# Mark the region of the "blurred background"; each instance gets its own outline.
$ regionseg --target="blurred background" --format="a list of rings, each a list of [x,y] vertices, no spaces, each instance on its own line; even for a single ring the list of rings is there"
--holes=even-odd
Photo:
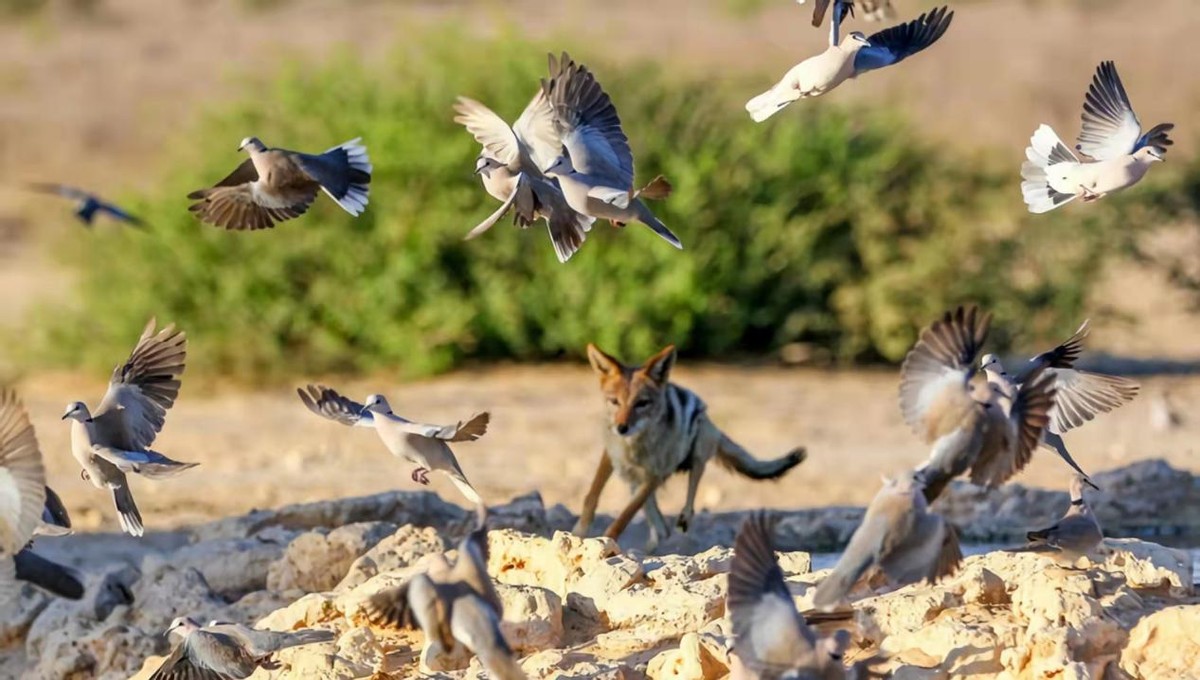
[[[895,402],[899,363],[921,327],[950,305],[976,301],[996,313],[991,349],[1024,356],[1054,346],[1090,316],[1093,366],[1145,376],[1136,402],[1066,437],[1078,460],[1092,472],[1155,456],[1196,472],[1197,335],[1200,331],[1200,162],[1195,152],[1200,113],[1200,51],[1189,47],[1200,28],[1200,6],[1193,0],[961,0],[948,35],[926,53],[754,125],[741,107],[801,59],[823,49],[827,33],[809,26],[810,11],[786,0],[669,0],[545,1],[531,0],[0,0],[0,373],[20,389],[32,411],[54,484],[83,528],[116,530],[108,496],[80,480],[59,415],[70,400],[99,401],[112,366],[124,360],[149,316],[182,326],[191,342],[184,389],[155,448],[201,466],[173,481],[133,483],[150,532],[264,506],[412,487],[408,465],[390,457],[373,435],[311,417],[293,393],[304,382],[323,380],[359,399],[373,391],[388,393],[398,413],[429,422],[451,422],[490,408],[494,424],[485,439],[459,447],[459,460],[484,497],[497,502],[532,490],[575,510],[599,454],[602,403],[583,355],[589,341],[634,363],[670,342],[682,352],[676,378],[704,396],[717,423],[762,458],[805,443],[810,459],[780,484],[756,485],[713,471],[700,491],[703,508],[866,503],[879,476],[923,459],[926,451],[902,424]],[[679,253],[637,224],[619,231],[599,222],[570,263],[558,264],[542,226],[520,232],[505,221],[474,242],[461,237],[496,207],[472,174],[477,143],[451,120],[455,95],[469,95],[513,121],[545,75],[546,52],[566,50],[592,68],[619,108],[643,181],[663,172],[676,187],[672,198],[652,208],[685,242]],[[1073,140],[1091,72],[1102,59],[1114,59],[1142,123],[1176,122],[1168,161],[1125,194],[1035,217],[1021,203],[1019,168],[1029,136],[1041,122]],[[356,220],[321,198],[308,215],[267,232],[229,233],[201,224],[187,212],[187,192],[216,183],[244,159],[234,149],[249,134],[273,145],[314,152],[361,135],[375,165],[369,210]],[[102,222],[89,231],[74,220],[70,204],[23,189],[31,181],[58,181],[91,189],[145,219],[144,231]],[[1064,489],[1066,467],[1042,451],[1021,482]],[[903,21],[935,3],[895,0]],[[624,490],[609,490],[601,509],[623,505]],[[874,33],[882,26],[849,19],[844,29]],[[682,502],[682,482],[670,486],[665,508]],[[453,487],[436,477],[432,488],[457,502]]]

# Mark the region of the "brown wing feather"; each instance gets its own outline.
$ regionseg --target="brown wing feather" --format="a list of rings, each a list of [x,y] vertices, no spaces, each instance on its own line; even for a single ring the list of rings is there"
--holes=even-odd
[[[249,183],[230,187],[218,187],[195,192],[188,197],[199,200],[188,208],[203,222],[231,230],[257,230],[271,228],[277,223],[303,215],[317,198],[318,186],[314,182],[299,186],[291,187],[279,194],[290,205],[269,207],[258,204]]]

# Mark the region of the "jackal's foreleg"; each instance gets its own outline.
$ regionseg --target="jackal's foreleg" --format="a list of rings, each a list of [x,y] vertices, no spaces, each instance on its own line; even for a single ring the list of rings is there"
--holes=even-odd
[[[600,460],[591,485],[585,498],[578,521],[572,531],[576,536],[585,537],[590,529],[601,492],[611,475],[613,470],[611,461],[606,451],[602,450]]]
[[[648,479],[638,488],[629,504],[614,521],[605,532],[605,536],[617,540],[620,535],[631,521],[638,511],[655,492],[662,481],[658,479]]]
[[[670,529],[658,506],[656,494],[652,493],[645,499],[644,514],[647,520],[650,534],[644,548],[645,552],[652,553],[662,541],[669,537]]]

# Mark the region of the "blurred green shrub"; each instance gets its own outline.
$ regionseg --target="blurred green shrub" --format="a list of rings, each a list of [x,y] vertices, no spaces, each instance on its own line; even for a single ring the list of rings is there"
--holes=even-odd
[[[749,121],[741,102],[770,81],[731,84],[668,73],[654,65],[587,60],[617,104],[638,161],[639,182],[663,172],[676,186],[671,199],[651,206],[680,236],[687,249],[679,253],[637,224],[620,231],[598,222],[581,251],[566,266],[557,263],[542,226],[520,233],[506,221],[469,244],[461,237],[497,206],[471,174],[478,145],[452,119],[451,104],[458,93],[479,99],[511,121],[523,110],[545,69],[544,48],[509,38],[485,42],[450,31],[419,39],[382,64],[341,57],[316,68],[298,63],[268,82],[248,84],[246,97],[209,116],[165,150],[167,168],[155,193],[131,202],[151,225],[147,231],[104,230],[64,245],[68,262],[79,271],[77,310],[44,310],[27,339],[46,362],[110,366],[124,356],[148,315],[180,324],[191,335],[193,369],[246,378],[279,378],[335,372],[394,372],[411,377],[444,371],[469,360],[540,360],[579,355],[590,340],[633,361],[670,342],[690,356],[725,358],[766,353],[792,342],[814,343],[838,361],[899,360],[921,326],[950,304],[976,300],[1025,333],[1073,330],[1114,228],[1110,212],[1099,209],[1030,218],[1023,211],[1013,157],[999,167],[922,141],[917,130],[885,111],[840,107],[827,100],[799,103],[762,126]],[[362,135],[375,165],[370,208],[354,220],[322,196],[306,216],[261,233],[230,233],[196,222],[186,209],[188,191],[215,183],[243,159],[233,148],[251,133],[279,146],[314,152]]]

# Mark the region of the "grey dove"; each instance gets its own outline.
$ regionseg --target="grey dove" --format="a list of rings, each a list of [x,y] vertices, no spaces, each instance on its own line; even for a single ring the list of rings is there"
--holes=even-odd
[[[1083,425],[1098,415],[1106,413],[1131,401],[1138,393],[1139,385],[1134,381],[1121,377],[1085,371],[1073,367],[1082,352],[1083,343],[1090,331],[1089,323],[1086,319],[1072,336],[1059,345],[1030,359],[1016,376],[1009,376],[997,355],[985,353],[980,362],[990,384],[1009,394],[1019,389],[1040,370],[1053,379],[1055,387],[1055,404],[1041,439],[1043,445],[1057,452],[1074,471],[1082,476],[1087,484],[1095,486],[1070,454],[1061,435],[1072,429]]]
[[[483,147],[476,163],[476,171],[488,193],[501,202],[501,206],[467,235],[469,240],[485,232],[512,210],[515,223],[524,229],[541,218],[546,221],[551,241],[559,261],[565,263],[582,245],[595,219],[575,211],[568,205],[557,180],[545,176],[542,171],[559,153],[560,146],[556,137],[547,138],[544,132],[551,129],[553,112],[545,94],[540,88],[517,121],[511,127],[488,107],[472,99],[460,96],[455,106],[455,122],[462,124]]]
[[[990,385],[982,396],[973,387],[976,359],[988,335],[991,317],[972,306],[957,308],[923,330],[902,364],[899,403],[904,420],[931,450],[929,460],[921,467],[924,498],[932,504],[952,479],[969,471],[972,483],[993,488],[1005,482],[1026,466],[1049,420],[1054,404],[1054,381],[1051,376],[1033,377],[1018,391],[1007,395]]]
[[[180,638],[170,654],[150,676],[150,680],[243,680],[249,677],[259,668],[271,670],[276,668],[276,664],[255,658],[239,641],[227,634],[210,630],[201,626],[191,618],[180,617],[173,620],[167,630],[167,636]]]
[[[754,512],[744,520],[736,536],[728,580],[726,607],[733,625],[734,639],[732,650],[736,661],[731,667],[731,680],[769,680],[786,677],[792,680],[845,680],[865,671],[865,663],[850,669],[843,667],[842,658],[848,639],[842,630],[838,635],[822,638],[810,627],[802,614],[796,609],[775,556],[772,537],[774,524],[764,512]]]
[[[204,626],[204,630],[225,635],[233,639],[240,645],[257,661],[269,661],[274,653],[292,647],[331,641],[337,638],[333,631],[322,629],[306,629],[284,632],[255,629],[239,623],[211,620]]]
[[[542,81],[542,88],[552,110],[552,116],[536,118],[536,133],[539,139],[554,140],[559,153],[542,172],[557,180],[568,205],[577,212],[598,219],[607,219],[617,227],[636,221],[646,225],[675,248],[683,249],[679,239],[651,212],[642,199],[666,199],[672,186],[660,175],[641,189],[634,190],[634,158],[614,104],[590,71],[564,53],[561,58],[549,57],[550,79]]]
[[[150,448],[164,424],[166,414],[177,398],[186,361],[187,342],[185,333],[169,325],[155,333],[156,321],[152,318],[144,329],[128,359],[114,368],[106,394],[94,412],[82,401],[70,403],[61,418],[71,421],[71,450],[82,468],[81,476],[98,488],[111,490],[122,529],[131,535],[140,536],[144,534],[144,524],[128,483],[127,475],[133,473],[153,480],[172,477],[197,465],[175,461]]]
[[[499,628],[503,615],[502,605],[486,569],[488,556],[486,528],[486,511],[479,506],[477,527],[460,542],[453,565],[442,556],[428,572],[418,574],[402,585],[375,594],[364,603],[364,611],[368,619],[374,624],[409,628],[420,627],[430,648],[435,654],[450,652],[458,642],[474,653],[490,675],[500,680],[520,680],[526,677]]]
[[[1063,557],[1071,562],[1075,562],[1081,557],[1090,555],[1103,539],[1103,532],[1096,518],[1084,498],[1084,477],[1077,474],[1072,477],[1070,489],[1070,504],[1066,513],[1060,521],[1049,528],[1029,532],[1026,537],[1032,544],[1049,546],[1057,550]]]
[[[41,522],[46,506],[45,472],[42,455],[32,426],[22,403],[13,391],[4,388],[0,393],[0,612],[19,596],[21,582],[31,583],[62,597],[79,600],[84,592],[81,576],[73,570],[41,557],[31,550],[31,542]]]
[[[1093,160],[1083,160],[1064,144],[1050,126],[1043,124],[1037,128],[1026,151],[1026,161],[1021,167],[1023,199],[1031,213],[1045,213],[1080,197],[1087,203],[1136,184],[1145,176],[1151,165],[1164,160],[1167,148],[1174,143],[1167,134],[1175,127],[1170,123],[1158,124],[1144,134],[1113,61],[1100,63],[1085,98],[1081,130],[1075,149]]]
[[[923,488],[925,482],[918,470],[896,479],[887,479],[868,507],[860,525],[853,534],[845,550],[830,574],[818,585],[814,597],[814,606],[823,610],[845,606],[850,591],[870,567],[877,567],[892,585],[905,585],[922,581],[932,582],[954,573],[961,562],[962,556],[955,529],[940,516],[929,511]]]
[[[805,60],[790,69],[774,87],[746,102],[746,108],[755,122],[762,122],[793,102],[800,99],[823,95],[849,80],[870,71],[893,65],[927,48],[943,36],[955,14],[943,6],[921,15],[913,21],[888,28],[867,37],[862,32],[851,32],[821,53]]]
[[[319,189],[323,191],[348,213],[358,217],[367,207],[372,168],[365,146],[356,138],[316,155],[268,147],[256,137],[246,137],[237,150],[246,150],[250,157],[214,187],[193,192],[187,197],[197,201],[188,208],[203,222],[233,230],[249,230],[266,229],[304,214],[315,200]]]
[[[112,219],[134,226],[142,226],[142,221],[123,209],[111,203],[106,202],[93,193],[71,186],[55,183],[39,183],[27,184],[31,190],[46,194],[55,195],[75,202],[75,216],[87,227],[92,226],[97,215],[106,215]]]
[[[484,506],[482,499],[467,479],[447,442],[475,441],[485,434],[490,417],[488,412],[478,413],[467,421],[445,426],[424,424],[408,420],[394,413],[384,396],[376,394],[368,396],[365,404],[360,404],[323,385],[308,385],[306,389],[296,389],[300,399],[310,411],[325,418],[350,426],[373,427],[384,444],[392,454],[417,465],[412,474],[413,481],[425,485],[429,484],[429,471],[443,472],[470,502],[478,506]]]

